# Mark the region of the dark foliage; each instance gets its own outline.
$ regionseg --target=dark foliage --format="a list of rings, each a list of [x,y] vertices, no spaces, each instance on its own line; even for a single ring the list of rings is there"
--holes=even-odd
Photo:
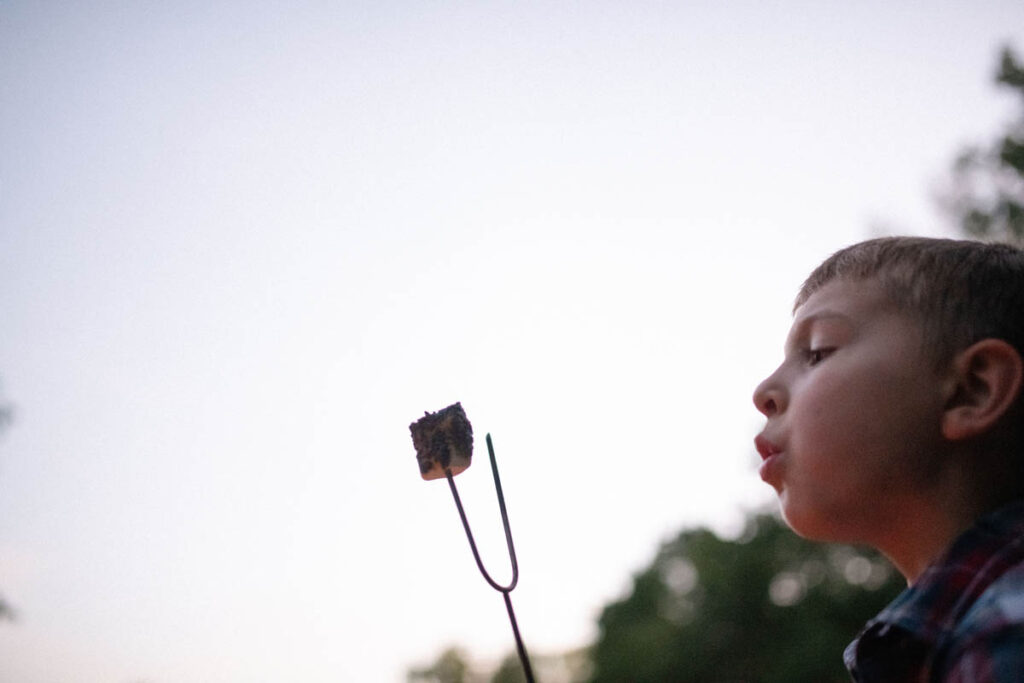
[[[631,595],[606,607],[599,620],[600,635],[592,651],[592,683],[825,683],[849,680],[841,661],[842,650],[866,622],[903,588],[902,578],[878,554],[850,547],[818,544],[798,538],[773,515],[751,517],[742,538],[727,541],[706,529],[687,530],[661,548],[651,565],[635,576]]]
[[[412,683],[469,683],[471,675],[470,670],[465,653],[460,648],[452,647],[442,652],[434,663],[426,667],[410,669],[407,673],[407,682]]]

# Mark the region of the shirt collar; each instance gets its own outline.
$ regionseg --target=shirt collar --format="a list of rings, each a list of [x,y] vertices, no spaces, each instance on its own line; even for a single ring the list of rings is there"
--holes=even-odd
[[[884,630],[893,627],[904,629],[923,641],[935,642],[949,633],[978,596],[1009,566],[1024,558],[1024,501],[1018,501],[983,516],[969,529],[958,537],[946,553],[926,568],[915,584],[903,592],[868,624],[867,629]]]

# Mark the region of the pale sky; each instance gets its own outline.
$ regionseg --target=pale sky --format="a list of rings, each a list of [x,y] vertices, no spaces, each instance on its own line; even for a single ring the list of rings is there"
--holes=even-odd
[[[588,644],[601,606],[624,592],[661,542],[685,526],[707,523],[726,533],[749,511],[773,502],[757,476],[751,440],[761,424],[749,394],[779,360],[793,294],[807,272],[830,252],[879,230],[944,234],[931,194],[962,144],[988,140],[1012,112],[1011,101],[991,84],[998,47],[1009,39],[1024,51],[1024,5],[1017,0],[931,3],[822,2],[102,2],[0,2],[0,398],[14,404],[14,422],[0,438],[0,593],[20,613],[16,623],[0,621],[0,679],[14,683],[341,681],[400,683],[406,669],[457,643],[486,663],[514,647],[502,600],[478,575],[444,481],[420,481],[407,425],[423,413],[461,400],[477,433],[476,464],[457,479],[488,565],[499,580],[509,573],[482,437],[493,434],[522,572],[513,599],[527,647],[538,655]]]

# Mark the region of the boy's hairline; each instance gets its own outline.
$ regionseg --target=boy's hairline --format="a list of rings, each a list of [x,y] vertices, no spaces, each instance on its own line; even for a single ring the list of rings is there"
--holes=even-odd
[[[883,282],[881,282],[877,274],[858,276],[842,273],[836,273],[831,275],[826,279],[815,282],[813,287],[810,287],[810,282],[806,281],[801,287],[794,301],[791,314],[795,315],[800,308],[807,303],[810,298],[830,284],[844,281],[853,283],[860,282],[875,281],[889,300],[896,304],[895,298],[890,296]]]

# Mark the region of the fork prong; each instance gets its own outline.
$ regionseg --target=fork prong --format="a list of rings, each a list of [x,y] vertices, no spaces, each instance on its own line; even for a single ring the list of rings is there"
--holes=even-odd
[[[512,569],[512,576],[508,585],[504,586],[498,583],[491,577],[483,563],[478,550],[450,469],[446,469],[445,473],[474,558],[480,572],[491,587],[503,594],[504,599],[515,639],[517,650],[527,683],[534,683],[532,668],[521,637],[510,597],[511,592],[517,584],[519,571],[505,502],[491,437],[488,432],[486,439],[491,467]]]

